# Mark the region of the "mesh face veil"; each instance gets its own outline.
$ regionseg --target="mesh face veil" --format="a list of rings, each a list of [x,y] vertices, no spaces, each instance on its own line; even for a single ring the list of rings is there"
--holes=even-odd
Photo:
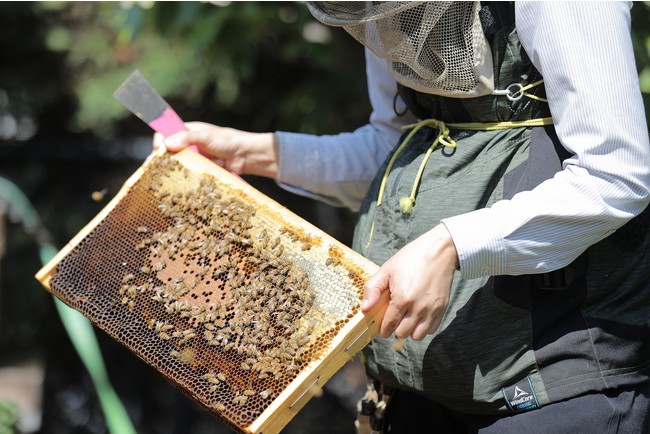
[[[307,2],[313,16],[323,24],[342,27],[365,46],[380,57],[391,61],[392,76],[401,84],[424,93],[455,97],[474,97],[491,94],[494,88],[492,57],[489,44],[485,37],[479,16],[480,2],[400,2],[369,2],[346,1],[342,2]]]

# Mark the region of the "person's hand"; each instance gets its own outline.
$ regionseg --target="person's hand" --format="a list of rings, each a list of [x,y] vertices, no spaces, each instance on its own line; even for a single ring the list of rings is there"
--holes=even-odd
[[[193,146],[197,147],[199,152],[226,169],[237,174],[246,174],[257,175],[275,178],[278,168],[276,139],[274,133],[252,133],[201,122],[189,122],[185,124],[187,131],[180,132],[165,138],[159,133],[154,134],[153,148],[165,147],[170,152],[178,152],[188,147]]]
[[[440,324],[449,302],[451,284],[454,273],[458,266],[458,256],[452,238],[444,225],[440,224],[406,245],[380,267],[377,273],[365,282],[362,311],[367,312],[377,303],[383,291],[390,290],[390,301],[379,330],[379,335],[385,338],[394,333],[396,337],[402,339],[410,336],[413,340],[420,340],[436,331]]]

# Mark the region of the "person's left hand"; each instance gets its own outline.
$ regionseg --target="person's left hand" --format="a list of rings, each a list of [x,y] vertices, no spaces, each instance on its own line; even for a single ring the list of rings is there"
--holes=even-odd
[[[405,246],[381,266],[377,273],[365,283],[362,311],[367,312],[377,303],[383,291],[390,290],[390,301],[379,330],[379,335],[385,338],[394,333],[396,337],[402,339],[410,336],[413,340],[420,340],[436,331],[440,324],[449,302],[451,284],[458,265],[458,256],[452,238],[444,225],[440,224]]]

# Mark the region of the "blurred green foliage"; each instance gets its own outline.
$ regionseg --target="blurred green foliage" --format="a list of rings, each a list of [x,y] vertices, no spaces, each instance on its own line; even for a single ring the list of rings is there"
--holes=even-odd
[[[18,419],[18,413],[19,409],[16,403],[12,401],[3,400],[5,401],[0,401],[0,434],[13,434],[15,431],[15,425]]]
[[[211,2],[43,2],[32,6],[52,24],[45,37],[47,49],[66,54],[66,70],[71,77],[78,107],[69,127],[76,131],[91,130],[105,136],[114,132],[115,121],[129,115],[121,105],[109,96],[134,69],[139,69],[162,95],[167,98],[181,115],[209,117],[208,121],[233,123],[250,130],[283,129],[314,133],[332,132],[355,127],[366,119],[369,111],[365,89],[362,49],[343,30],[327,28],[315,22],[303,2]]]
[[[121,122],[132,116],[119,103],[111,98],[112,93],[134,69],[139,69],[186,120],[201,120],[256,131],[285,130],[324,134],[353,129],[366,121],[370,109],[366,94],[362,47],[341,29],[322,26],[312,18],[303,2],[2,2],[0,24],[16,15],[33,15],[32,37],[25,39],[25,27],[4,25],[0,43],[11,45],[18,41],[28,44],[20,47],[22,53],[58,59],[58,74],[52,74],[52,80],[42,80],[47,67],[31,63],[31,70],[14,77],[0,71],[0,111],[3,107],[3,92],[8,92],[6,100],[38,115],[43,106],[67,101],[46,120],[28,116],[16,117],[29,127],[30,118],[33,125],[23,136],[27,137],[43,122],[55,123],[69,132],[90,132],[105,138],[134,131],[145,135],[147,128],[133,130],[133,124]],[[650,2],[635,2],[633,8],[633,40],[644,98],[650,95]]]

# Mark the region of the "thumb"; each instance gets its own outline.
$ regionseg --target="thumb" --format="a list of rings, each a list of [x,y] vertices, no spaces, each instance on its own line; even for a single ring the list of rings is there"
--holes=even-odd
[[[380,298],[383,291],[389,289],[389,278],[387,273],[384,273],[381,268],[377,273],[367,280],[364,286],[364,292],[361,309],[364,312],[371,310],[376,304]]]
[[[187,131],[181,131],[165,138],[164,143],[168,151],[173,152],[177,152],[189,146],[191,139],[187,136],[189,135]]]
[[[165,138],[162,133],[156,132],[155,132],[153,136],[153,149],[156,150],[165,147]]]

